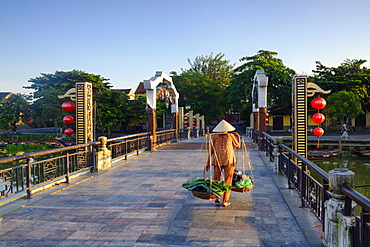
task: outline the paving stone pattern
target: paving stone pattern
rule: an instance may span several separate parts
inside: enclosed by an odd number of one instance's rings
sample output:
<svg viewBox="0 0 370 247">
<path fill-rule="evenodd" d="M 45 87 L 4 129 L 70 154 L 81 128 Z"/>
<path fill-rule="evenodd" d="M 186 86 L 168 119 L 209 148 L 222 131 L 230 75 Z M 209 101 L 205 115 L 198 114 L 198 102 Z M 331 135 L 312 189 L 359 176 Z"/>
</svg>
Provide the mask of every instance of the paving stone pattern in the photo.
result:
<svg viewBox="0 0 370 247">
<path fill-rule="evenodd" d="M 7 246 L 275 246 L 309 246 L 302 232 L 282 196 L 262 159 L 261 155 L 254 143 L 249 143 L 249 155 L 253 165 L 253 173 L 255 180 L 255 187 L 252 191 L 244 193 L 232 192 L 230 207 L 218 206 L 212 201 L 197 198 L 180 186 L 192 176 L 203 177 L 204 151 L 181 147 L 180 143 L 174 143 L 126 163 L 110 171 L 102 173 L 90 179 L 12 212 L 3 216 L 1 221 L 0 246 Z"/>
</svg>

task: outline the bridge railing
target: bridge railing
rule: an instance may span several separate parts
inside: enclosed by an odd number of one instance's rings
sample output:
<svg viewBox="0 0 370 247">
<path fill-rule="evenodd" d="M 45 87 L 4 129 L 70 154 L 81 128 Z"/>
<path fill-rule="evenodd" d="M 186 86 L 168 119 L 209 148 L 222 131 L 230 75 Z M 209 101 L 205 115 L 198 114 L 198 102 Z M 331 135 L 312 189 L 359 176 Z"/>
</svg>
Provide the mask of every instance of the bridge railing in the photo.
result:
<svg viewBox="0 0 370 247">
<path fill-rule="evenodd" d="M 270 161 L 278 160 L 278 172 L 283 174 L 287 179 L 289 188 L 297 191 L 301 199 L 301 206 L 305 206 L 311 209 L 323 226 L 323 230 L 325 233 L 325 202 L 331 198 L 329 183 L 329 174 L 313 163 L 300 155 L 285 145 L 276 141 L 274 138 L 266 133 L 262 133 L 262 138 L 253 130 L 249 129 L 246 134 L 255 142 L 262 146 L 262 150 L 270 157 Z M 345 197 L 344 212 L 344 216 L 353 216 L 355 220 L 353 235 L 354 245 L 359 247 L 366 246 L 370 241 L 370 200 L 355 190 L 344 185 L 340 188 Z M 357 204 L 355 212 L 353 212 L 353 203 Z M 272 150 L 278 150 L 275 154 Z M 317 174 L 314 179 L 313 173 Z"/>
<path fill-rule="evenodd" d="M 149 133 L 145 132 L 145 133 L 136 134 L 108 139 L 107 142 L 107 148 L 111 151 L 112 159 L 114 160 L 120 158 L 128 159 L 128 156 L 132 155 L 136 153 L 138 155 L 141 150 L 145 150 L 149 148 L 150 143 L 149 141 L 150 137 Z"/>
<path fill-rule="evenodd" d="M 70 175 L 92 167 L 95 160 L 95 148 L 98 142 L 94 142 L 92 143 L 84 144 L 42 151 L 4 158 L 0 159 L 0 164 L 11 166 L 18 163 L 19 165 L 0 170 L 0 199 L 14 195 L 21 192 L 27 192 L 27 197 L 31 197 L 31 189 L 43 185 L 51 181 L 65 178 L 68 183 Z"/>
<path fill-rule="evenodd" d="M 0 199 L 2 199 L 23 193 L 27 193 L 27 198 L 31 197 L 32 191 L 46 184 L 64 180 L 69 183 L 70 177 L 84 171 L 94 170 L 96 166 L 97 153 L 100 142 L 92 142 L 90 143 L 70 146 L 31 153 L 0 159 L 0 164 L 8 168 L 0 170 Z M 138 155 L 140 152 L 148 149 L 150 144 L 150 134 L 146 132 L 142 133 L 114 138 L 107 140 L 107 147 L 111 152 L 113 162 L 122 159 L 126 159 L 132 155 Z M 177 139 L 176 132 L 173 128 L 172 130 L 157 131 L 157 139 L 156 146 L 160 146 L 168 143 L 200 136 L 207 131 L 185 130 L 180 130 Z"/>
</svg>

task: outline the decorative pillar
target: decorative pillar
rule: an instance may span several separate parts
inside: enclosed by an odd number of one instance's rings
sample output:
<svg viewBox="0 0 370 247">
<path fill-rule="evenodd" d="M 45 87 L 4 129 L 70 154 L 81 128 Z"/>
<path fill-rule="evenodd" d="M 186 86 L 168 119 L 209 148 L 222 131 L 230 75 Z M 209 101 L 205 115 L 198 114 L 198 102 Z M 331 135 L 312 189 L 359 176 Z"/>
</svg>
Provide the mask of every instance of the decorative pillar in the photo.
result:
<svg viewBox="0 0 370 247">
<path fill-rule="evenodd" d="M 332 192 L 331 193 L 332 198 L 325 202 L 325 233 L 323 242 L 324 246 L 331 247 L 350 247 L 354 246 L 351 232 L 353 231 L 354 221 L 355 220 L 353 216 L 344 216 L 343 211 L 344 213 L 345 196 L 341 193 L 341 188 L 344 183 L 347 187 L 354 188 L 354 181 L 355 173 L 345 168 L 337 168 L 329 172 L 329 187 Z"/>
<path fill-rule="evenodd" d="M 188 123 L 189 121 L 188 126 L 188 139 L 191 139 L 191 135 L 193 130 L 193 111 L 189 111 L 188 114 Z"/>
<path fill-rule="evenodd" d="M 185 129 L 184 128 L 184 109 L 183 107 L 179 107 L 178 110 L 178 123 L 179 121 L 178 128 L 181 130 Z"/>
<path fill-rule="evenodd" d="M 195 116 L 195 123 L 196 133 L 196 137 L 199 137 L 200 121 L 200 115 L 198 112 Z"/>
<path fill-rule="evenodd" d="M 307 146 L 308 148 L 307 125 L 308 120 L 307 117 L 307 76 L 295 76 L 293 80 L 292 89 L 292 95 L 293 107 L 292 114 L 293 112 L 292 127 L 293 147 L 292 149 L 303 157 L 307 159 L 307 152 L 308 154 Z M 299 165 L 303 165 L 301 161 L 297 161 L 297 157 L 293 157 L 294 162 Z"/>
<path fill-rule="evenodd" d="M 179 116 L 178 112 L 174 112 L 173 114 L 172 112 L 172 129 L 175 129 L 175 137 L 174 137 L 176 142 L 178 141 L 179 125 L 179 119 L 178 114 Z"/>
<path fill-rule="evenodd" d="M 149 145 L 149 151 L 155 151 L 156 149 L 156 114 L 155 109 L 149 108 L 147 109 L 148 125 L 148 131 L 150 136 Z"/>
<path fill-rule="evenodd" d="M 203 115 L 201 115 L 200 120 L 200 128 L 202 132 L 202 136 L 203 135 L 207 134 L 205 132 L 205 116 Z"/>
<path fill-rule="evenodd" d="M 252 104 L 253 120 L 254 128 L 259 130 L 259 150 L 263 151 L 263 143 L 262 136 L 263 138 L 262 132 L 266 132 L 266 128 L 265 121 L 267 110 L 266 111 L 267 103 L 267 97 L 268 77 L 264 73 L 264 71 L 260 69 L 257 69 L 254 78 L 252 93 Z"/>
<path fill-rule="evenodd" d="M 274 147 L 273 152 L 275 168 L 276 169 L 276 173 L 279 173 L 279 149 L 278 145 L 279 143 L 283 143 L 283 137 L 274 137 L 274 145 L 273 143 Z"/>
<path fill-rule="evenodd" d="M 112 164 L 112 159 L 111 152 L 106 146 L 107 142 L 107 138 L 104 136 L 102 136 L 98 138 L 98 140 L 100 143 L 98 150 L 97 165 L 96 167 L 97 171 L 102 171 L 110 169 Z"/>
<path fill-rule="evenodd" d="M 92 93 L 92 84 L 85 82 L 77 82 L 76 85 L 76 120 L 77 118 L 76 125 L 76 144 L 82 144 L 89 143 L 93 141 L 93 119 L 92 112 L 93 114 Z M 81 151 L 87 149 L 85 148 L 81 148 Z"/>
<path fill-rule="evenodd" d="M 267 111 L 266 108 L 267 107 L 261 107 L 260 106 L 258 115 L 259 121 L 258 119 L 259 125 L 259 129 L 258 127 L 259 133 L 259 150 L 262 151 L 263 149 L 263 132 L 266 132 L 266 124 L 265 120 Z"/>
</svg>

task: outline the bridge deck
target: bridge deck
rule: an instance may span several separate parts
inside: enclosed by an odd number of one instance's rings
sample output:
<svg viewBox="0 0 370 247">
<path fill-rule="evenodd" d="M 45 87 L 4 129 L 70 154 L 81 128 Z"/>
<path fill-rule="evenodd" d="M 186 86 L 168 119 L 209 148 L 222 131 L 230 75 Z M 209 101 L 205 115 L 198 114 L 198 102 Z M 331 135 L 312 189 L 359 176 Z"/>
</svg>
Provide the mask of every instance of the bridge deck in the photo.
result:
<svg viewBox="0 0 370 247">
<path fill-rule="evenodd" d="M 199 138 L 162 147 L 154 152 L 147 152 L 136 158 L 125 162 L 109 171 L 98 174 L 90 174 L 79 180 L 36 194 L 33 198 L 2 207 L 0 242 L 0 246 L 58 246 L 231 246 L 321 246 L 319 224 L 309 211 L 298 207 L 295 192 L 286 189 L 284 179 L 275 174 L 272 170 L 273 163 L 269 162 L 253 143 L 247 143 L 254 170 L 255 187 L 252 191 L 244 193 L 232 192 L 230 207 L 219 207 L 213 201 L 203 200 L 196 197 L 180 186 L 192 176 L 203 177 L 204 152 L 200 150 L 203 140 Z"/>
</svg>

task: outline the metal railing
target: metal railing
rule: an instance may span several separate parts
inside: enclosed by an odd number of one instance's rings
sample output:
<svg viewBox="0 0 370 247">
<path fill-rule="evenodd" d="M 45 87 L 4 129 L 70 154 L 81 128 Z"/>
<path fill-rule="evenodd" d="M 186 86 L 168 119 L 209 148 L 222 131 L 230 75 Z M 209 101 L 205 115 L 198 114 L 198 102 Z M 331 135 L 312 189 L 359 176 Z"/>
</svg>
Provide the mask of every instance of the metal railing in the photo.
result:
<svg viewBox="0 0 370 247">
<path fill-rule="evenodd" d="M 101 143 L 99 142 L 91 142 L 91 143 L 76 145 L 31 153 L 0 159 L 0 164 L 20 164 L 9 168 L 0 170 L 0 199 L 12 196 L 23 192 L 27 192 L 27 198 L 31 197 L 32 190 L 43 185 L 57 181 L 63 180 L 65 177 L 65 182 L 69 182 L 70 176 L 83 171 L 93 171 L 96 167 L 96 163 L 98 147 Z M 106 144 L 112 155 L 112 159 L 126 158 L 131 154 L 139 154 L 139 150 L 146 150 L 149 146 L 149 133 L 141 133 L 117 138 L 109 139 Z M 166 141 L 166 138 L 162 138 L 162 141 Z"/>
<path fill-rule="evenodd" d="M 89 143 L 24 154 L 0 159 L 0 165 L 4 164 L 10 167 L 5 169 L 0 170 L 0 200 L 17 194 L 26 193 L 28 198 L 30 198 L 33 190 L 46 184 L 61 181 L 69 182 L 71 176 L 84 171 L 95 170 L 96 166 L 97 153 L 100 143 L 99 141 Z M 107 140 L 107 147 L 111 152 L 113 162 L 122 159 L 126 159 L 132 155 L 139 155 L 140 151 L 147 150 L 152 145 L 149 132 L 113 138 Z M 209 131 L 184 130 L 179 131 L 178 139 L 176 139 L 176 131 L 172 129 L 157 132 L 157 140 L 155 146 L 159 146 L 180 140 L 188 139 Z"/>
<path fill-rule="evenodd" d="M 144 150 L 148 148 L 150 144 L 150 137 L 149 133 L 145 132 L 145 133 L 136 134 L 127 136 L 120 137 L 109 139 L 107 141 L 107 148 L 111 151 L 112 159 L 113 160 L 117 159 L 118 158 L 122 158 L 127 159 L 129 155 L 136 153 L 137 156 L 141 150 Z"/>
<path fill-rule="evenodd" d="M 289 188 L 297 191 L 301 199 L 301 206 L 307 206 L 316 216 L 323 225 L 323 230 L 325 233 L 325 202 L 331 198 L 329 184 L 329 174 L 307 159 L 303 157 L 282 143 L 277 143 L 274 138 L 266 133 L 262 133 L 262 137 L 254 130 L 250 129 L 247 134 L 254 142 L 258 143 L 270 158 L 271 162 L 278 156 L 278 172 L 282 173 L 287 179 Z M 370 200 L 358 192 L 353 189 L 343 185 L 341 189 L 345 197 L 344 216 L 353 216 L 355 220 L 353 235 L 354 243 L 355 247 L 366 247 L 370 241 Z M 353 213 L 353 201 L 357 206 L 357 213 Z M 274 148 L 279 150 L 277 155 L 273 153 Z M 315 172 L 316 178 L 312 177 Z"/>
<path fill-rule="evenodd" d="M 176 133 L 174 129 L 170 130 L 165 130 L 157 132 L 157 137 L 156 146 L 159 146 L 173 142 L 177 141 L 176 140 Z"/>
<path fill-rule="evenodd" d="M 98 142 L 94 142 L 92 143 L 84 144 L 31 153 L 0 159 L 0 164 L 19 163 L 20 165 L 1 170 L 0 173 L 0 199 L 22 192 L 27 192 L 27 197 L 30 198 L 32 188 L 45 184 L 51 181 L 65 177 L 67 183 L 71 174 L 87 169 L 91 168 L 95 162 L 96 155 L 96 150 L 95 148 Z"/>
<path fill-rule="evenodd" d="M 345 216 L 349 216 L 353 215 L 352 208 L 352 202 L 355 202 L 359 208 L 360 213 L 355 214 L 354 237 L 354 242 L 355 246 L 362 247 L 369 246 L 370 240 L 370 200 L 355 190 L 344 185 L 342 188 L 342 191 L 345 196 L 345 200 L 344 213 Z"/>
</svg>

